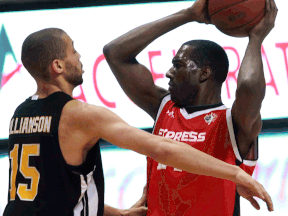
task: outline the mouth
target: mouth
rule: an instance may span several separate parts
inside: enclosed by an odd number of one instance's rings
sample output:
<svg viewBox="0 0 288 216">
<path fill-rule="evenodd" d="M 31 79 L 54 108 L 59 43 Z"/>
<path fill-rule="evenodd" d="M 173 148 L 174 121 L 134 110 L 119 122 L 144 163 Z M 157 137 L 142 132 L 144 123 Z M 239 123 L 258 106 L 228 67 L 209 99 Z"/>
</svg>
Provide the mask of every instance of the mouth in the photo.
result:
<svg viewBox="0 0 288 216">
<path fill-rule="evenodd" d="M 176 85 L 174 83 L 170 81 L 170 82 L 167 84 L 171 87 Z"/>
<path fill-rule="evenodd" d="M 175 86 L 173 85 L 169 85 L 168 91 L 170 92 L 174 90 L 175 90 Z"/>
</svg>

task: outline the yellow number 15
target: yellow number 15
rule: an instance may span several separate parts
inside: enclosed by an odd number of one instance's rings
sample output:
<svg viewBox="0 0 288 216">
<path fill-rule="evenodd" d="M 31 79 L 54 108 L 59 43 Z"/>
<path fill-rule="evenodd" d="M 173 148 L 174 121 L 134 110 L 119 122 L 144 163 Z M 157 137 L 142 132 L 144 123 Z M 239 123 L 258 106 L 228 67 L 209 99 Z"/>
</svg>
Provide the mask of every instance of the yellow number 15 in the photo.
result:
<svg viewBox="0 0 288 216">
<path fill-rule="evenodd" d="M 40 152 L 40 144 L 23 144 L 21 153 L 20 158 L 20 171 L 25 178 L 27 179 L 31 179 L 31 185 L 30 189 L 28 189 L 28 185 L 26 184 L 19 183 L 18 186 L 17 193 L 20 199 L 22 200 L 29 201 L 33 201 L 35 198 L 38 192 L 38 187 L 40 176 L 40 174 L 35 167 L 30 167 L 29 164 L 29 156 L 39 156 Z M 10 184 L 11 186 L 10 191 L 10 200 L 15 200 L 16 194 L 16 177 L 18 169 L 18 154 L 19 144 L 15 144 L 13 149 L 10 151 L 11 167 L 11 175 Z"/>
</svg>

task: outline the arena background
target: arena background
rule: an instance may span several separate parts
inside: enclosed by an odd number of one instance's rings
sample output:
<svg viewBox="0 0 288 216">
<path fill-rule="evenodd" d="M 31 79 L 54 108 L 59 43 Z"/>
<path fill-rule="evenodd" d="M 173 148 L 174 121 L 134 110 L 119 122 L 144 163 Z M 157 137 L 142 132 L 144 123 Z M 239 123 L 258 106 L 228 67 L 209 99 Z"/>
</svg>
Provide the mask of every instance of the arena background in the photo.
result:
<svg viewBox="0 0 288 216">
<path fill-rule="evenodd" d="M 83 85 L 77 87 L 73 93 L 75 98 L 93 104 L 106 107 L 116 113 L 132 126 L 151 131 L 153 124 L 152 119 L 129 100 L 121 89 L 109 68 L 102 53 L 103 46 L 116 37 L 137 26 L 173 13 L 192 5 L 193 1 L 93 1 L 83 0 L 79 1 L 33 0 L 0 0 L 0 131 L 0 212 L 1 216 L 7 200 L 9 163 L 7 148 L 7 143 L 9 122 L 16 106 L 36 91 L 36 84 L 22 65 L 20 58 L 22 41 L 32 32 L 49 27 L 58 27 L 66 31 L 74 41 L 77 51 L 81 54 L 85 72 Z M 263 60 L 267 85 L 266 96 L 264 100 L 261 112 L 263 119 L 263 129 L 259 138 L 259 162 L 254 173 L 254 178 L 261 182 L 271 195 L 276 209 L 272 214 L 267 211 L 265 204 L 261 202 L 261 211 L 254 210 L 246 200 L 241 200 L 241 211 L 242 215 L 264 216 L 269 215 L 286 216 L 288 211 L 288 155 L 287 151 L 288 129 L 288 113 L 286 103 L 288 96 L 288 68 L 287 49 L 288 45 L 287 20 L 288 16 L 286 10 L 288 2 L 283 0 L 276 0 L 279 11 L 275 28 L 265 40 L 262 47 Z M 248 40 L 247 38 L 235 38 L 224 35 L 211 25 L 189 23 L 163 36 L 152 43 L 139 55 L 138 60 L 152 70 L 155 82 L 162 87 L 168 87 L 168 79 L 164 76 L 171 65 L 171 59 L 182 43 L 192 39 L 210 39 L 220 44 L 227 52 L 230 61 L 229 76 L 223 86 L 222 100 L 226 106 L 230 106 L 235 98 L 236 79 L 240 64 L 243 57 Z M 105 141 L 101 141 L 101 148 L 105 178 L 105 202 L 115 207 L 122 208 L 128 208 L 139 199 L 146 181 L 146 158 L 136 153 L 116 147 Z"/>
</svg>

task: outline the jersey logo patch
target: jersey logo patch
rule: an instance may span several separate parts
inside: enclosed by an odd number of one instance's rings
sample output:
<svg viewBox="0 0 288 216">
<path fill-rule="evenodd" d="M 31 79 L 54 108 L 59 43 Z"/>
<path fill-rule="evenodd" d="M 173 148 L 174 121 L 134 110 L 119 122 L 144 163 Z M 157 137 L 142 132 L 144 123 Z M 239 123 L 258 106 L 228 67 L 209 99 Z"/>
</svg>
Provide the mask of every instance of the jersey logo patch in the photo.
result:
<svg viewBox="0 0 288 216">
<path fill-rule="evenodd" d="M 169 111 L 169 110 L 166 112 L 168 115 L 169 116 L 172 118 L 174 118 L 174 111 L 170 112 Z"/>
<path fill-rule="evenodd" d="M 217 116 L 217 114 L 213 113 L 209 113 L 211 114 L 207 114 L 204 118 L 205 122 L 209 124 L 207 125 L 210 125 L 212 121 L 213 122 L 216 120 Z"/>
</svg>

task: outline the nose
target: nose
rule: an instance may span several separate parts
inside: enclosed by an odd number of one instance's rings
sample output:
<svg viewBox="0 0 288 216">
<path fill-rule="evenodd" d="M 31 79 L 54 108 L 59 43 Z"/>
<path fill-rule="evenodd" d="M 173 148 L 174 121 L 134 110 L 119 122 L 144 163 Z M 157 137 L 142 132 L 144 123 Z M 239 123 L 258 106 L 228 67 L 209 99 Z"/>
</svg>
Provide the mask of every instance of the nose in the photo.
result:
<svg viewBox="0 0 288 216">
<path fill-rule="evenodd" d="M 173 72 L 172 74 L 173 68 L 174 67 L 171 67 L 166 74 L 166 77 L 172 79 L 173 77 Z"/>
</svg>

